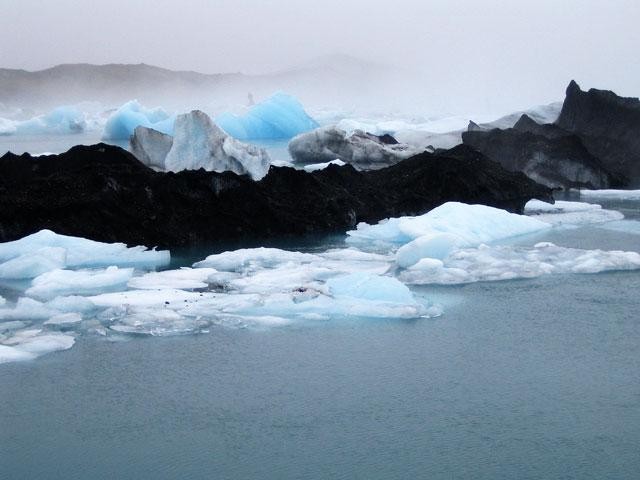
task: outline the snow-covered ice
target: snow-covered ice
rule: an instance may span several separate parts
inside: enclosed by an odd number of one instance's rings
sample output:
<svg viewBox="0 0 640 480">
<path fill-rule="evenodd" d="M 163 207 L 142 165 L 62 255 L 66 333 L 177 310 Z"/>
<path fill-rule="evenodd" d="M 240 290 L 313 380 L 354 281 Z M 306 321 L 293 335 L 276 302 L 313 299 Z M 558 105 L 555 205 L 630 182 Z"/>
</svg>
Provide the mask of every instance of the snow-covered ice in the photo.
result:
<svg viewBox="0 0 640 480">
<path fill-rule="evenodd" d="M 293 96 L 278 92 L 262 102 L 250 107 L 248 111 L 242 115 L 227 113 L 221 114 L 215 118 L 216 123 L 227 133 L 238 140 L 270 140 L 289 139 L 301 133 L 319 127 L 318 123 L 306 113 L 301 103 Z"/>
</svg>

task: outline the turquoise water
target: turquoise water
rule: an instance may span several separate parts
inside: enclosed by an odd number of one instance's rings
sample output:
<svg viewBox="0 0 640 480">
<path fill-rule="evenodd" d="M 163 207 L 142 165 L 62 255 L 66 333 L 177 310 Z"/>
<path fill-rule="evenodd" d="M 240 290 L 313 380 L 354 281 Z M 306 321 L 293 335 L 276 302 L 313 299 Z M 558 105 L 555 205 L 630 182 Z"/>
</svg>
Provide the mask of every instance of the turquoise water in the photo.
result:
<svg viewBox="0 0 640 480">
<path fill-rule="evenodd" d="M 29 362 L 0 364 L 0 479 L 245 479 L 249 478 L 388 479 L 422 478 L 429 479 L 637 479 L 640 466 L 640 272 L 617 272 L 594 275 L 552 275 L 536 279 L 421 288 L 416 291 L 444 305 L 442 317 L 415 321 L 370 321 L 341 319 L 266 329 L 234 329 L 216 326 L 206 335 L 113 341 L 82 335 L 72 349 Z M 593 227 L 553 230 L 539 238 L 570 247 L 640 250 L 640 236 Z M 638 218 L 638 202 L 609 202 L 632 218 Z"/>
</svg>

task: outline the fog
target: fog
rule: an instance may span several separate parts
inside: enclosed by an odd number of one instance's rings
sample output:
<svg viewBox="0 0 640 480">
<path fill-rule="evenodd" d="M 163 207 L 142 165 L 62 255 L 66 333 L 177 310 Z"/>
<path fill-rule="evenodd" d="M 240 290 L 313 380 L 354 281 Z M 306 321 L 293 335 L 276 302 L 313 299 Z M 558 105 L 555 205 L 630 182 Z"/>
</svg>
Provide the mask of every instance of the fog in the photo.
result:
<svg viewBox="0 0 640 480">
<path fill-rule="evenodd" d="M 316 57 L 343 54 L 387 67 L 394 74 L 365 93 L 372 103 L 383 105 L 382 98 L 433 110 L 455 112 L 470 111 L 499 113 L 562 99 L 569 80 L 575 78 L 583 88 L 606 88 L 628 96 L 640 96 L 640 67 L 637 50 L 640 45 L 640 3 L 636 0 L 614 0 L 606 2 L 567 0 L 506 1 L 494 0 L 397 0 L 391 3 L 354 0 L 305 1 L 301 0 L 153 0 L 72 1 L 0 0 L 0 67 L 37 70 L 63 63 L 145 63 L 173 69 L 210 73 L 235 72 L 258 74 L 278 72 L 313 62 Z"/>
</svg>

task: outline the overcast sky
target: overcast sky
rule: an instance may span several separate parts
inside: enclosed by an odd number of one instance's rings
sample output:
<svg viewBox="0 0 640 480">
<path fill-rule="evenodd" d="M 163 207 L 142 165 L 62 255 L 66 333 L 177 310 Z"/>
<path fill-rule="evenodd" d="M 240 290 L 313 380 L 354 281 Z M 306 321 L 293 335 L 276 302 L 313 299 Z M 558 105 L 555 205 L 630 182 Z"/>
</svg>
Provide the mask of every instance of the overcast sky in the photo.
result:
<svg viewBox="0 0 640 480">
<path fill-rule="evenodd" d="M 574 77 L 585 87 L 593 86 L 613 89 L 624 95 L 640 96 L 640 0 L 527 0 L 517 1 L 483 0 L 396 0 L 392 1 L 330 0 L 107 0 L 0 0 L 0 67 L 40 69 L 61 63 L 147 63 L 175 69 L 187 69 L 210 73 L 236 71 L 255 73 L 280 69 L 324 54 L 343 53 L 388 64 L 419 67 L 444 83 L 475 86 L 498 95 L 510 95 L 512 90 L 532 93 L 526 98 L 561 99 L 567 81 Z"/>
</svg>

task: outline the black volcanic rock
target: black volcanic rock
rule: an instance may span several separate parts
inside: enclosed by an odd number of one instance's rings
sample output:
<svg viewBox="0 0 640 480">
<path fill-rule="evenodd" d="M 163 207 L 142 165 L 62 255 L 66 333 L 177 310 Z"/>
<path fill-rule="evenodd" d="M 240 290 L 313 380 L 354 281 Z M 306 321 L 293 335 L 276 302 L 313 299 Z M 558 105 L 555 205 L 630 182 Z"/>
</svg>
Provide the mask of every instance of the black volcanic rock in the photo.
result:
<svg viewBox="0 0 640 480">
<path fill-rule="evenodd" d="M 552 125 L 538 125 L 528 117 L 523 116 L 512 129 L 495 129 L 487 131 L 473 131 L 463 132 L 462 137 L 464 144 L 475 148 L 493 160 L 497 161 L 505 168 L 512 171 L 522 172 L 535 181 L 552 188 L 607 188 L 620 185 L 620 181 L 603 167 L 599 160 L 588 151 L 577 136 L 569 134 Z"/>
<path fill-rule="evenodd" d="M 312 233 L 342 232 L 361 221 L 372 222 L 391 216 L 421 214 L 449 200 L 485 204 L 520 213 L 531 197 L 553 202 L 549 190 L 519 173 L 508 172 L 476 151 L 463 146 L 440 155 L 423 154 L 382 170 L 358 173 L 352 166 L 333 166 L 311 173 L 288 168 L 272 168 L 260 182 L 228 172 L 183 171 L 178 173 L 160 173 L 149 169 L 122 148 L 99 144 L 94 146 L 76 146 L 64 154 L 39 157 L 9 153 L 0 158 L 0 241 L 13 240 L 45 228 L 64 234 L 80 236 L 102 241 L 114 241 L 160 247 L 207 246 L 233 241 Z"/>
<path fill-rule="evenodd" d="M 561 113 L 556 123 L 561 128 L 578 136 L 593 155 L 599 158 L 604 166 L 612 172 L 627 177 L 630 187 L 640 187 L 640 101 L 636 98 L 627 98 L 621 97 L 610 91 L 591 89 L 587 92 L 582 91 L 576 82 L 572 81 L 567 88 L 566 96 Z"/>
</svg>

